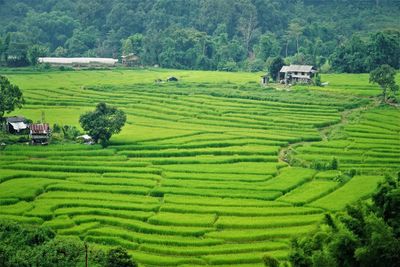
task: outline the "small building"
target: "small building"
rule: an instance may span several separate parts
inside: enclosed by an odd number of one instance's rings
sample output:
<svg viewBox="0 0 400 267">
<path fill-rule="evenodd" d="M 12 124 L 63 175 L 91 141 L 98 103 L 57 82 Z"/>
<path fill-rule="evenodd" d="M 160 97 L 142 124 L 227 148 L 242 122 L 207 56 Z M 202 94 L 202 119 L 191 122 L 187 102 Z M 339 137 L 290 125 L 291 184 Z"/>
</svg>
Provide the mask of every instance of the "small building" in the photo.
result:
<svg viewBox="0 0 400 267">
<path fill-rule="evenodd" d="M 130 67 L 139 65 L 140 60 L 139 56 L 138 56 L 133 53 L 129 53 L 131 54 L 121 56 L 121 61 L 123 65 L 128 66 Z"/>
<path fill-rule="evenodd" d="M 116 65 L 118 61 L 117 59 L 109 58 L 100 58 L 80 57 L 74 58 L 52 57 L 39 57 L 38 62 L 42 64 L 49 64 L 53 66 L 60 66 L 81 67 L 102 67 L 107 66 L 111 67 Z"/>
<path fill-rule="evenodd" d="M 278 76 L 278 80 L 282 83 L 287 84 L 294 84 L 298 83 L 305 84 L 310 84 L 312 83 L 312 79 L 317 71 L 313 66 L 309 65 L 292 65 L 288 66 L 283 66 L 280 71 Z"/>
<path fill-rule="evenodd" d="M 26 132 L 28 128 L 28 125 L 25 118 L 21 116 L 13 116 L 15 117 L 10 117 L 6 118 L 6 131 L 12 134 L 17 134 Z"/>
<path fill-rule="evenodd" d="M 91 145 L 95 144 L 93 138 L 90 136 L 86 134 L 79 136 L 76 137 L 76 138 L 79 142 L 89 145 Z"/>
<path fill-rule="evenodd" d="M 261 76 L 261 85 L 265 85 L 264 86 L 269 84 L 269 74 L 267 73 Z"/>
<path fill-rule="evenodd" d="M 170 77 L 168 77 L 166 81 L 169 82 L 178 82 L 178 79 L 176 77 L 172 76 Z"/>
<path fill-rule="evenodd" d="M 47 145 L 49 141 L 50 135 L 50 129 L 49 124 L 45 123 L 40 123 L 38 124 L 32 124 L 29 126 L 30 130 L 30 136 L 32 144 L 38 144 Z"/>
</svg>

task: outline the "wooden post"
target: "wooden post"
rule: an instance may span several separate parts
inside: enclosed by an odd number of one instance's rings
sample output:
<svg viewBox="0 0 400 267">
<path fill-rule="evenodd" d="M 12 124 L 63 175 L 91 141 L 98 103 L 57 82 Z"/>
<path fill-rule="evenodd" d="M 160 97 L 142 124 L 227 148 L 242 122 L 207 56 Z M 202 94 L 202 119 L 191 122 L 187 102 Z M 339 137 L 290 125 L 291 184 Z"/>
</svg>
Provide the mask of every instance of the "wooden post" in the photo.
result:
<svg viewBox="0 0 400 267">
<path fill-rule="evenodd" d="M 85 267 L 88 267 L 88 246 L 86 242 L 84 243 L 85 249 Z"/>
</svg>

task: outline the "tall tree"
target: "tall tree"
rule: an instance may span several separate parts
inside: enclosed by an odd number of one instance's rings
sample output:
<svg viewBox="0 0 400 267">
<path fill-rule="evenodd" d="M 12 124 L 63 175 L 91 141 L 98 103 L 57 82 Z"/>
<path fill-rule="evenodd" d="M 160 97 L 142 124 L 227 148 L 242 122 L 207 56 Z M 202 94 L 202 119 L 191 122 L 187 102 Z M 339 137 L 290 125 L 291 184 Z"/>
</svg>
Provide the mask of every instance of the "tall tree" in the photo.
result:
<svg viewBox="0 0 400 267">
<path fill-rule="evenodd" d="M 118 247 L 110 249 L 107 255 L 107 263 L 106 263 L 108 267 L 137 267 L 137 265 L 125 249 L 121 247 Z"/>
<path fill-rule="evenodd" d="M 269 68 L 269 73 L 270 75 L 274 80 L 278 82 L 279 71 L 281 70 L 282 66 L 284 66 L 284 61 L 281 57 L 277 57 L 273 59 Z"/>
<path fill-rule="evenodd" d="M 393 93 L 393 95 L 395 95 L 399 88 L 395 81 L 395 77 L 396 73 L 395 69 L 386 64 L 377 68 L 370 73 L 369 83 L 376 83 L 381 87 L 382 91 L 382 97 L 384 102 L 387 102 L 387 99 L 388 93 Z"/>
<path fill-rule="evenodd" d="M 4 76 L 0 76 L 0 118 L 1 120 L 5 113 L 11 112 L 16 108 L 21 108 L 22 106 L 25 102 L 23 97 L 22 92 L 18 86 L 11 84 L 9 80 Z"/>
<path fill-rule="evenodd" d="M 93 139 L 96 142 L 100 141 L 100 142 L 104 148 L 112 135 L 120 132 L 126 121 L 126 116 L 124 112 L 114 107 L 107 106 L 105 103 L 99 103 L 94 111 L 86 113 L 80 116 L 80 120 L 79 121 L 82 127 Z"/>
<path fill-rule="evenodd" d="M 31 64 L 32 65 L 36 65 L 39 57 L 44 57 L 48 55 L 49 53 L 49 49 L 46 47 L 41 45 L 37 45 L 37 44 L 30 47 L 29 48 L 27 52 L 27 56 L 29 61 Z"/>
<path fill-rule="evenodd" d="M 248 53 L 250 52 L 251 42 L 253 41 L 258 23 L 256 7 L 248 0 L 242 0 L 237 3 L 237 8 L 241 10 L 241 16 L 239 17 L 238 24 L 238 30 L 241 34 L 243 41 L 243 45 Z"/>
<path fill-rule="evenodd" d="M 299 41 L 301 36 L 302 36 L 304 29 L 304 28 L 300 23 L 296 21 L 292 21 L 289 25 L 289 27 L 287 33 L 290 36 L 294 37 L 296 41 L 296 53 L 299 53 Z"/>
</svg>

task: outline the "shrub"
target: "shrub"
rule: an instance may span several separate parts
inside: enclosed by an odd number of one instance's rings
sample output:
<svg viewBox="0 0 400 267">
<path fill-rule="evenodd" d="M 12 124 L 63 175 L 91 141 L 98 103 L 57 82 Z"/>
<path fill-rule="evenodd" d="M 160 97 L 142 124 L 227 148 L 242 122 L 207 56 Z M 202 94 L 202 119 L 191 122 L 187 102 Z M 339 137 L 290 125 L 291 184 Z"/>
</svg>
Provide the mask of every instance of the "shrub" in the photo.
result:
<svg viewBox="0 0 400 267">
<path fill-rule="evenodd" d="M 339 167 L 339 163 L 336 157 L 333 157 L 331 164 L 331 169 L 333 170 L 337 170 Z"/>
<path fill-rule="evenodd" d="M 128 254 L 126 250 L 124 248 L 120 247 L 115 247 L 117 248 L 110 249 L 107 255 L 107 259 L 106 264 L 107 267 L 136 267 L 137 265 Z"/>
<path fill-rule="evenodd" d="M 270 255 L 266 254 L 267 255 L 264 255 L 262 259 L 264 263 L 265 266 L 268 267 L 279 267 L 279 261 L 277 259 Z"/>
</svg>

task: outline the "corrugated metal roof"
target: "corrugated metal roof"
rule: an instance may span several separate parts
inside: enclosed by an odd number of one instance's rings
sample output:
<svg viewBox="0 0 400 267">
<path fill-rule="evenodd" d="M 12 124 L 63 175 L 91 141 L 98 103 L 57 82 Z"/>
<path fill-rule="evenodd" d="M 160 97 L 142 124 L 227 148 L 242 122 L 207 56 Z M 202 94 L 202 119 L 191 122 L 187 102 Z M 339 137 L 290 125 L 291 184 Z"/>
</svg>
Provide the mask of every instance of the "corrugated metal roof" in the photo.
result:
<svg viewBox="0 0 400 267">
<path fill-rule="evenodd" d="M 298 78 L 305 79 L 309 79 L 311 78 L 307 75 L 291 75 L 292 78 Z"/>
<path fill-rule="evenodd" d="M 13 128 L 15 130 L 19 132 L 21 130 L 23 130 L 28 128 L 27 124 L 26 124 L 23 122 L 9 122 Z"/>
<path fill-rule="evenodd" d="M 31 131 L 31 134 L 48 134 L 49 132 L 49 124 L 31 124 L 29 127 Z"/>
<path fill-rule="evenodd" d="M 20 116 L 12 116 L 14 117 L 9 117 L 5 120 L 9 123 L 13 123 L 24 122 L 27 120 L 24 117 Z"/>
<path fill-rule="evenodd" d="M 280 72 L 284 73 L 288 71 L 289 66 L 283 66 L 280 71 Z"/>
<path fill-rule="evenodd" d="M 292 65 L 288 66 L 283 66 L 280 71 L 281 72 L 311 72 L 313 70 L 313 66 L 309 65 Z"/>
<path fill-rule="evenodd" d="M 110 65 L 113 65 L 119 61 L 117 59 L 109 58 L 96 58 L 84 57 L 72 58 L 52 57 L 39 57 L 38 60 L 39 63 L 60 64 L 83 64 L 98 63 Z"/>
</svg>

